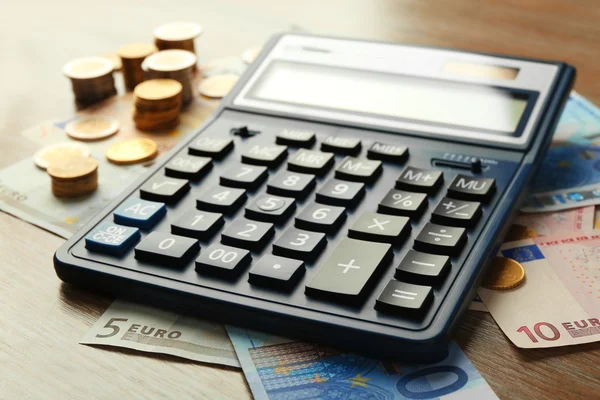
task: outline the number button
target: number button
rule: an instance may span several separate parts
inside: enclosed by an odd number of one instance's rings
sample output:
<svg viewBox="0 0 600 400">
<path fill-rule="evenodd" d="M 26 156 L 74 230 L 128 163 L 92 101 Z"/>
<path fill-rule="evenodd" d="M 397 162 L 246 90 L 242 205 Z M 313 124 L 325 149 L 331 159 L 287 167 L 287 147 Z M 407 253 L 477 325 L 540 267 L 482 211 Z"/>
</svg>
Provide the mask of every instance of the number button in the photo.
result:
<svg viewBox="0 0 600 400">
<path fill-rule="evenodd" d="M 212 167 L 212 160 L 207 157 L 199 157 L 187 155 L 178 155 L 171 160 L 165 167 L 165 174 L 170 177 L 187 179 L 195 181 L 203 177 Z"/>
<path fill-rule="evenodd" d="M 335 178 L 368 183 L 373 183 L 381 173 L 382 170 L 381 161 L 370 160 L 352 157 L 346 157 L 336 169 L 335 174 Z"/>
<path fill-rule="evenodd" d="M 303 231 L 294 228 L 290 228 L 284 232 L 282 236 L 277 239 L 273 245 L 273 253 L 281 256 L 303 260 L 307 261 L 316 259 L 325 247 L 327 241 L 324 233 Z"/>
<path fill-rule="evenodd" d="M 334 163 L 334 154 L 304 149 L 300 149 L 291 156 L 288 162 L 288 170 L 292 171 L 309 173 L 319 176 L 326 174 Z"/>
<path fill-rule="evenodd" d="M 224 220 L 221 214 L 195 210 L 190 210 L 184 214 L 171 225 L 171 232 L 174 234 L 190 237 L 202 240 L 206 240 L 213 236 L 224 224 Z"/>
<path fill-rule="evenodd" d="M 226 228 L 222 234 L 222 243 L 228 245 L 244 248 L 253 251 L 259 251 L 264 247 L 274 234 L 275 231 L 272 223 L 253 221 L 243 218 L 238 218 Z"/>
<path fill-rule="evenodd" d="M 344 137 L 334 137 L 330 136 L 325 139 L 322 143 L 321 150 L 326 151 L 333 152 L 339 154 L 354 155 L 360 152 L 361 148 L 361 142 L 359 139 Z"/>
<path fill-rule="evenodd" d="M 235 212 L 246 200 L 246 195 L 244 189 L 231 188 L 218 185 L 206 191 L 197 199 L 197 208 L 202 210 L 213 211 L 228 214 Z"/>
<path fill-rule="evenodd" d="M 466 242 L 467 236 L 464 228 L 448 227 L 431 223 L 427 223 L 422 229 L 415 240 L 414 245 L 415 250 L 430 253 L 454 256 L 458 254 Z"/>
<path fill-rule="evenodd" d="M 288 219 L 296 208 L 295 200 L 292 198 L 281 197 L 265 194 L 256 197 L 250 205 L 246 207 L 245 216 L 248 218 L 261 221 L 276 223 L 281 223 Z"/>
<path fill-rule="evenodd" d="M 123 255 L 139 240 L 141 236 L 138 228 L 122 226 L 107 222 L 103 222 L 95 227 L 85 238 L 85 247 L 89 250 L 116 255 Z"/>
<path fill-rule="evenodd" d="M 332 234 L 337 231 L 346 218 L 345 208 L 341 207 L 317 204 L 318 203 L 310 203 L 298 215 L 295 220 L 295 224 L 296 228 L 326 233 L 327 234 Z"/>
<path fill-rule="evenodd" d="M 297 260 L 270 255 L 266 255 L 255 264 L 249 272 L 249 281 L 251 284 L 260 285 L 282 290 L 290 290 L 302 275 L 305 271 L 304 262 Z"/>
<path fill-rule="evenodd" d="M 316 136 L 314 132 L 310 131 L 298 130 L 288 130 L 286 129 L 277 134 L 276 139 L 276 144 L 286 145 L 296 147 L 303 147 L 308 148 L 312 147 L 316 140 Z"/>
<path fill-rule="evenodd" d="M 135 198 L 129 198 L 120 205 L 114 213 L 114 222 L 120 224 L 137 227 L 143 229 L 151 229 L 166 213 L 166 206 L 162 203 L 147 201 Z"/>
<path fill-rule="evenodd" d="M 189 181 L 184 179 L 171 178 L 165 176 L 155 175 L 147 181 L 140 189 L 140 195 L 143 199 L 153 201 L 158 201 L 170 204 L 176 203 L 178 201 L 189 191 L 190 187 Z"/>
<path fill-rule="evenodd" d="M 141 261 L 169 266 L 183 266 L 197 253 L 200 247 L 197 240 L 185 237 L 155 231 L 151 233 L 135 247 L 135 258 Z"/>
<path fill-rule="evenodd" d="M 443 181 L 443 173 L 438 170 L 431 170 L 412 167 L 406 167 L 396 182 L 396 188 L 398 189 L 411 190 L 430 194 L 434 194 L 442 183 Z"/>
<path fill-rule="evenodd" d="M 355 206 L 365 194 L 365 186 L 363 183 L 342 181 L 335 179 L 330 179 L 316 192 L 316 201 L 323 204 L 327 204 L 351 207 Z"/>
<path fill-rule="evenodd" d="M 365 212 L 357 219 L 349 230 L 348 236 L 357 239 L 380 242 L 389 243 L 396 245 L 400 244 L 411 230 L 410 222 L 408 217 L 403 217 L 379 214 L 371 212 Z"/>
<path fill-rule="evenodd" d="M 306 197 L 313 189 L 316 185 L 316 181 L 314 175 L 310 175 L 296 172 L 280 171 L 267 185 L 267 192 L 272 194 L 302 199 Z"/>
<path fill-rule="evenodd" d="M 397 163 L 401 163 L 405 162 L 408 157 L 409 152 L 407 147 L 403 146 L 393 145 L 376 142 L 371 147 L 368 151 L 367 156 L 370 159 L 374 159 L 387 161 Z"/>
<path fill-rule="evenodd" d="M 221 185 L 233 187 L 243 188 L 251 190 L 255 190 L 257 188 L 267 179 L 268 175 L 267 168 L 263 166 L 246 165 L 240 163 L 226 171 L 220 178 Z"/>
<path fill-rule="evenodd" d="M 391 189 L 378 205 L 378 212 L 386 214 L 399 215 L 413 217 L 419 217 L 428 204 L 427 195 L 422 193 L 416 193 L 406 192 L 394 189 Z"/>
<path fill-rule="evenodd" d="M 477 202 L 472 202 L 456 200 L 444 197 L 432 213 L 431 218 L 433 222 L 441 224 L 447 224 L 452 226 L 473 227 L 481 215 L 481 204 Z"/>
<path fill-rule="evenodd" d="M 393 313 L 407 314 L 413 317 L 422 316 L 427 309 L 433 298 L 433 291 L 431 287 L 410 284 L 394 280 L 390 280 L 376 301 L 376 308 L 382 312 Z"/>
<path fill-rule="evenodd" d="M 234 146 L 233 140 L 229 138 L 220 138 L 201 135 L 192 142 L 188 148 L 189 154 L 210 157 L 214 159 L 222 159 Z"/>
<path fill-rule="evenodd" d="M 471 200 L 488 201 L 496 189 L 495 179 L 491 178 L 480 178 L 463 175 L 457 175 L 448 188 L 448 195 L 454 198 L 460 199 Z"/>
<path fill-rule="evenodd" d="M 248 250 L 240 249 L 223 245 L 218 243 L 212 245 L 207 249 L 202 251 L 200 255 L 195 262 L 197 272 L 209 274 L 231 279 L 237 277 L 250 262 L 252 258 Z"/>
<path fill-rule="evenodd" d="M 242 162 L 249 164 L 260 165 L 266 166 L 270 168 L 276 168 L 286 156 L 287 152 L 287 146 L 277 145 L 264 146 L 262 145 L 255 145 L 245 150 L 241 157 Z"/>
</svg>

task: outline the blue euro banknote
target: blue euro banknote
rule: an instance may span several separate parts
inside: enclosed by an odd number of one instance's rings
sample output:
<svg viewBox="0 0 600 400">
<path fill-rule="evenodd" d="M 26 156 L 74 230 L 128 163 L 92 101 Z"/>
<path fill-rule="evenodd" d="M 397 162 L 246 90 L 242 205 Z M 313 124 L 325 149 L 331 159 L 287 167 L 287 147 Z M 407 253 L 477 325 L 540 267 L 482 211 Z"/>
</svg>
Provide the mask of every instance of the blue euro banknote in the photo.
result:
<svg viewBox="0 0 600 400">
<path fill-rule="evenodd" d="M 521 211 L 536 212 L 554 211 L 571 208 L 600 204 L 600 109 L 578 94 L 572 93 L 568 100 L 553 138 L 552 144 L 541 166 L 530 187 L 530 195 Z"/>
<path fill-rule="evenodd" d="M 316 399 L 331 400 L 348 400 L 429 399 L 497 399 L 496 395 L 456 343 L 449 343 L 449 355 L 441 362 L 428 365 L 412 365 L 380 360 L 337 350 L 323 345 L 298 341 L 236 327 L 225 326 L 233 344 L 244 373 L 255 399 L 284 400 Z"/>
</svg>

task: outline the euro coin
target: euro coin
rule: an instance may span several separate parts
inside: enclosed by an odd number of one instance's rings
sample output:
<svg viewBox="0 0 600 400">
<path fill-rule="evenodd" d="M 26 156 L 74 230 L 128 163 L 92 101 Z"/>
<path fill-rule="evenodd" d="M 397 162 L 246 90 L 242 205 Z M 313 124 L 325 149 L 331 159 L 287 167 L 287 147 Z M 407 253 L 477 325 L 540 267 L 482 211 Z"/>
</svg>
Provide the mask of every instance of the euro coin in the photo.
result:
<svg viewBox="0 0 600 400">
<path fill-rule="evenodd" d="M 66 64 L 63 68 L 63 74 L 72 79 L 88 79 L 99 78 L 112 72 L 114 68 L 113 63 L 104 57 L 88 57 L 86 58 L 82 58 L 76 59 Z"/>
<path fill-rule="evenodd" d="M 51 163 L 61 160 L 79 156 L 84 157 L 89 157 L 90 151 L 86 145 L 80 143 L 66 142 L 68 143 L 55 144 L 41 149 L 34 154 L 33 158 L 35 165 L 42 169 L 47 169 Z"/>
<path fill-rule="evenodd" d="M 261 46 L 256 46 L 249 48 L 244 51 L 241 56 L 242 60 L 248 64 L 251 64 L 257 57 L 261 50 Z"/>
<path fill-rule="evenodd" d="M 156 157 L 158 153 L 158 148 L 156 142 L 147 138 L 137 138 L 128 140 L 114 144 L 108 148 L 105 155 L 110 162 L 123 165 L 131 164 L 148 161 Z"/>
<path fill-rule="evenodd" d="M 130 60 L 138 59 L 142 59 L 150 55 L 158 50 L 154 44 L 148 43 L 130 43 L 119 48 L 117 51 L 118 56 L 123 59 Z"/>
<path fill-rule="evenodd" d="M 47 172 L 53 179 L 66 180 L 77 180 L 94 173 L 98 167 L 98 163 L 94 158 L 88 157 L 77 156 L 69 158 L 54 161 L 47 167 Z"/>
<path fill-rule="evenodd" d="M 182 90 L 182 85 L 178 81 L 171 79 L 154 79 L 145 81 L 137 85 L 134 90 L 134 93 L 137 98 L 144 100 L 157 101 L 170 99 L 180 94 Z"/>
<path fill-rule="evenodd" d="M 210 77 L 203 80 L 200 84 L 198 89 L 201 94 L 208 97 L 215 98 L 221 98 L 226 96 L 234 86 L 238 80 L 239 76 L 231 74 L 226 74 L 224 75 L 219 75 Z"/>
<path fill-rule="evenodd" d="M 525 276 L 525 271 L 522 265 L 516 261 L 505 257 L 495 257 L 492 261 L 486 277 L 483 282 L 483 287 L 494 290 L 505 290 L 515 288 L 524 282 Z"/>
<path fill-rule="evenodd" d="M 155 38 L 165 41 L 181 41 L 193 39 L 199 36 L 203 30 L 201 25 L 189 22 L 172 22 L 162 25 L 155 29 L 153 33 Z"/>
<path fill-rule="evenodd" d="M 516 224 L 512 224 L 504 240 L 506 242 L 522 240 L 537 237 L 537 233 L 532 229 L 528 227 L 522 225 Z"/>
<path fill-rule="evenodd" d="M 112 136 L 119 130 L 120 126 L 119 122 L 113 119 L 101 117 L 85 117 L 68 123 L 65 127 L 65 131 L 71 138 L 79 140 L 87 141 L 100 140 Z"/>
<path fill-rule="evenodd" d="M 192 52 L 186 50 L 174 49 L 169 50 L 162 50 L 147 57 L 144 61 L 142 67 L 145 69 L 149 69 L 153 71 L 181 71 L 193 67 L 197 61 L 196 55 Z"/>
</svg>

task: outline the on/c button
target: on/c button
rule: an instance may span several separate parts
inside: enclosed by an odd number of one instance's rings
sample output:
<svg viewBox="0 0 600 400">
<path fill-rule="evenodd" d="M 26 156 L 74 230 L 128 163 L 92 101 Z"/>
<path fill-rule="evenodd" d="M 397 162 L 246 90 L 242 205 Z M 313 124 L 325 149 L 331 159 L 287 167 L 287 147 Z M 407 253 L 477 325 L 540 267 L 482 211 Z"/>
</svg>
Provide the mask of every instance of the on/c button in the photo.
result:
<svg viewBox="0 0 600 400">
<path fill-rule="evenodd" d="M 107 222 L 103 222 L 95 227 L 85 238 L 85 247 L 90 250 L 115 255 L 122 255 L 126 252 L 140 239 L 141 235 L 138 228 L 123 226 Z"/>
</svg>

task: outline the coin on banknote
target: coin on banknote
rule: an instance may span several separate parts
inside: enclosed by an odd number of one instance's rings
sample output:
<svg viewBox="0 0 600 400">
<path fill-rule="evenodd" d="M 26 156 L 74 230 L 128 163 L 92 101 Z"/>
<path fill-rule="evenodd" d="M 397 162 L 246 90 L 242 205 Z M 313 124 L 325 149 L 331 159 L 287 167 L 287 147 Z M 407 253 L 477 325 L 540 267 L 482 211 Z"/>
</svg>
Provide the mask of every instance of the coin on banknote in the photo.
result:
<svg viewBox="0 0 600 400">
<path fill-rule="evenodd" d="M 36 152 L 33 157 L 35 164 L 42 169 L 47 169 L 50 163 L 59 160 L 78 156 L 89 157 L 90 151 L 86 145 L 79 143 L 68 142 L 53 145 L 43 148 Z"/>
<path fill-rule="evenodd" d="M 504 240 L 506 242 L 521 240 L 536 237 L 538 236 L 535 230 L 525 226 L 517 224 L 512 224 Z"/>
<path fill-rule="evenodd" d="M 226 74 L 222 75 L 212 76 L 203 80 L 200 84 L 198 89 L 201 94 L 208 97 L 215 98 L 221 98 L 227 95 L 236 83 L 239 77 L 239 76 L 232 74 Z"/>
<path fill-rule="evenodd" d="M 94 192 L 98 186 L 98 163 L 95 159 L 88 157 L 74 156 L 74 157 L 53 161 L 47 168 L 48 175 L 51 177 L 51 188 L 54 195 L 58 197 L 70 198 L 77 197 Z"/>
<path fill-rule="evenodd" d="M 136 138 L 113 144 L 113 145 L 108 148 L 105 155 L 110 162 L 124 165 L 142 162 L 150 160 L 156 157 L 158 153 L 158 147 L 155 141 L 147 138 Z"/>
<path fill-rule="evenodd" d="M 113 135 L 119 130 L 120 126 L 119 122 L 114 119 L 103 117 L 86 117 L 70 122 L 65 126 L 65 131 L 71 138 L 79 140 L 88 141 L 103 139 Z"/>
<path fill-rule="evenodd" d="M 525 271 L 522 265 L 516 261 L 505 257 L 495 257 L 492 261 L 486 277 L 483 282 L 483 287 L 496 290 L 504 290 L 514 288 L 520 285 L 525 280 Z"/>
<path fill-rule="evenodd" d="M 241 56 L 242 60 L 247 63 L 250 64 L 254 61 L 260 52 L 262 46 L 256 46 L 249 48 L 244 51 Z"/>
</svg>

